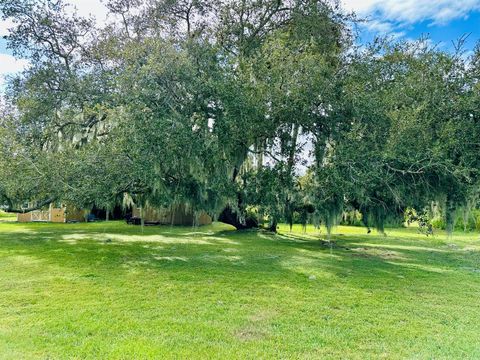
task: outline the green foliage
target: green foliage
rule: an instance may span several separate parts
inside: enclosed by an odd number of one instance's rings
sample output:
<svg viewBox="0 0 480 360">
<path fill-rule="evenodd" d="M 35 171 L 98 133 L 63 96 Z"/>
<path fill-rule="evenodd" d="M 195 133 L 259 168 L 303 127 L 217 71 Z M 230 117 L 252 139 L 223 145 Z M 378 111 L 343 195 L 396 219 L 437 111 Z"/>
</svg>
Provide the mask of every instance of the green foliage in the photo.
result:
<svg viewBox="0 0 480 360">
<path fill-rule="evenodd" d="M 478 150 L 480 102 L 478 48 L 471 58 L 433 48 L 424 38 L 412 43 L 378 39 L 364 48 L 355 48 L 352 27 L 357 19 L 344 14 L 336 1 L 245 1 L 239 2 L 110 0 L 107 5 L 119 21 L 96 27 L 93 21 L 71 14 L 65 1 L 0 0 L 1 17 L 13 19 L 17 24 L 6 38 L 13 53 L 31 58 L 33 66 L 9 82 L 1 113 L 0 197 L 3 205 L 12 208 L 27 201 L 59 200 L 79 207 L 113 208 L 127 197 L 137 204 L 166 207 L 181 203 L 196 211 L 223 217 L 239 228 L 245 227 L 249 218 L 269 219 L 272 231 L 281 218 L 291 224 L 323 221 L 329 230 L 340 221 L 345 209 L 361 212 L 363 224 L 383 232 L 385 226 L 402 223 L 406 208 L 423 209 L 438 201 L 449 230 L 453 231 L 455 211 L 475 208 L 479 198 L 479 161 Z"/>
<path fill-rule="evenodd" d="M 470 212 L 467 216 L 465 222 L 465 216 L 461 215 L 456 216 L 454 222 L 454 229 L 461 231 L 480 231 L 480 210 L 477 209 Z M 432 219 L 432 224 L 434 228 L 439 229 L 446 230 L 447 226 L 444 217 L 438 216 Z"/>
<path fill-rule="evenodd" d="M 352 210 L 348 211 L 344 211 L 342 215 L 342 218 L 340 223 L 341 225 L 352 226 L 364 226 L 364 224 L 362 221 L 362 214 L 357 210 Z"/>
<path fill-rule="evenodd" d="M 433 225 L 428 212 L 426 209 L 418 212 L 414 209 L 407 209 L 405 212 L 405 216 L 406 222 L 408 226 L 413 223 L 417 223 L 420 232 L 421 232 L 428 236 L 433 234 Z"/>
</svg>

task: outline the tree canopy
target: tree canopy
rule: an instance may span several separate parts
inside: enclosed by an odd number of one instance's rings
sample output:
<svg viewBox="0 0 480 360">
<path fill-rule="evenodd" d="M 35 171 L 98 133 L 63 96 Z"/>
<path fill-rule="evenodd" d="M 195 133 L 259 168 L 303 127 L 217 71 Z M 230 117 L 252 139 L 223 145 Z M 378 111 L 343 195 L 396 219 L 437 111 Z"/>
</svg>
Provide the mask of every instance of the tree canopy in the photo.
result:
<svg viewBox="0 0 480 360">
<path fill-rule="evenodd" d="M 39 206 L 57 200 L 80 207 L 131 204 L 165 207 L 184 203 L 196 212 L 205 211 L 242 229 L 267 220 L 274 231 L 279 220 L 293 221 L 293 214 L 325 222 L 330 229 L 344 208 L 362 212 L 365 224 L 382 230 L 386 220 L 402 217 L 407 208 L 424 209 L 438 203 L 451 227 L 455 210 L 476 206 L 479 192 L 480 85 L 480 50 L 466 58 L 460 48 L 455 52 L 441 51 L 424 39 L 412 42 L 378 39 L 369 45 L 357 46 L 353 29 L 357 18 L 344 12 L 337 1 L 301 0 L 234 1 L 200 0 L 109 0 L 110 22 L 99 25 L 92 19 L 79 17 L 66 0 L 0 0 L 0 14 L 16 24 L 6 38 L 15 55 L 31 59 L 27 70 L 10 79 L 0 112 L 0 198 L 6 210 L 22 211 L 21 204 L 36 200 Z"/>
</svg>

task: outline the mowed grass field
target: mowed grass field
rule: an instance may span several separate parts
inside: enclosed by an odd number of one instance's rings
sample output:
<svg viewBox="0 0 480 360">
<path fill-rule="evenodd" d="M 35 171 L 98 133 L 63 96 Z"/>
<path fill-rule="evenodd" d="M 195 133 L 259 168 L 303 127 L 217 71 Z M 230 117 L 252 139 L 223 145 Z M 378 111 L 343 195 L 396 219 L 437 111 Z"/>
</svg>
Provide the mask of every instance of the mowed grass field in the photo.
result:
<svg viewBox="0 0 480 360">
<path fill-rule="evenodd" d="M 5 213 L 5 212 L 0 210 L 0 222 L 12 221 L 16 221 L 17 217 L 16 214 L 9 213 Z"/>
<path fill-rule="evenodd" d="M 387 230 L 388 236 L 368 234 L 364 228 L 338 227 L 330 245 L 321 241 L 326 236 L 310 227 L 305 235 L 298 226 L 291 233 L 284 225 L 277 235 L 261 232 L 237 232 L 222 223 L 200 228 L 148 227 L 144 229 L 119 222 L 84 224 L 21 224 L 0 222 L 0 359 L 322 359 L 480 359 L 480 234 L 456 234 L 449 240 L 442 234 L 427 238 L 413 229 Z"/>
</svg>

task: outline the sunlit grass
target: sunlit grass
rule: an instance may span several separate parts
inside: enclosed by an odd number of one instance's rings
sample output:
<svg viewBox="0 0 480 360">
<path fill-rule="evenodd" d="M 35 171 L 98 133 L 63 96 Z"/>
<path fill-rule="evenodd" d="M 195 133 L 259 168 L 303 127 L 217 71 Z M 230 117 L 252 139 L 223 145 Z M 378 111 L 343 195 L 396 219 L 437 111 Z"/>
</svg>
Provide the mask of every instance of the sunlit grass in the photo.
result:
<svg viewBox="0 0 480 360">
<path fill-rule="evenodd" d="M 387 229 L 387 237 L 359 227 L 337 227 L 328 242 L 325 229 L 317 230 L 309 226 L 305 235 L 299 225 L 290 232 L 288 226 L 281 225 L 279 235 L 261 231 L 235 232 L 229 225 L 217 224 L 196 229 L 189 227 L 137 227 L 118 222 L 85 224 L 0 224 L 0 359 L 82 359 L 207 358 L 230 359 L 261 358 L 362 358 L 480 359 L 480 235 L 456 233 L 449 239 L 442 232 L 428 238 L 414 229 Z"/>
<path fill-rule="evenodd" d="M 16 221 L 17 219 L 17 218 L 16 214 L 11 213 L 7 213 L 3 211 L 0 210 L 0 222 L 11 221 Z"/>
</svg>

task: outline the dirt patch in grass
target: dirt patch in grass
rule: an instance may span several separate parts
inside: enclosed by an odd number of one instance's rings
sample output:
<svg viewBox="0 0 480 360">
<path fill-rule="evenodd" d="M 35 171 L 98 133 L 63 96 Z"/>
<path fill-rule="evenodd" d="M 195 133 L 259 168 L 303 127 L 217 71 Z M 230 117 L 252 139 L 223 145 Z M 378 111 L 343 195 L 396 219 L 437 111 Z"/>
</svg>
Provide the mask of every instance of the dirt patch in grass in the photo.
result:
<svg viewBox="0 0 480 360">
<path fill-rule="evenodd" d="M 268 323 L 277 315 L 277 312 L 269 309 L 263 309 L 254 313 L 248 317 L 248 321 L 246 325 L 242 327 L 235 332 L 235 337 L 242 341 L 252 341 L 265 339 L 269 336 Z"/>
<path fill-rule="evenodd" d="M 262 326 L 257 326 L 253 324 L 250 324 L 246 326 L 242 328 L 241 328 L 235 332 L 235 337 L 241 341 L 249 341 L 262 340 L 268 337 L 269 333 L 267 329 L 260 327 Z"/>
</svg>

